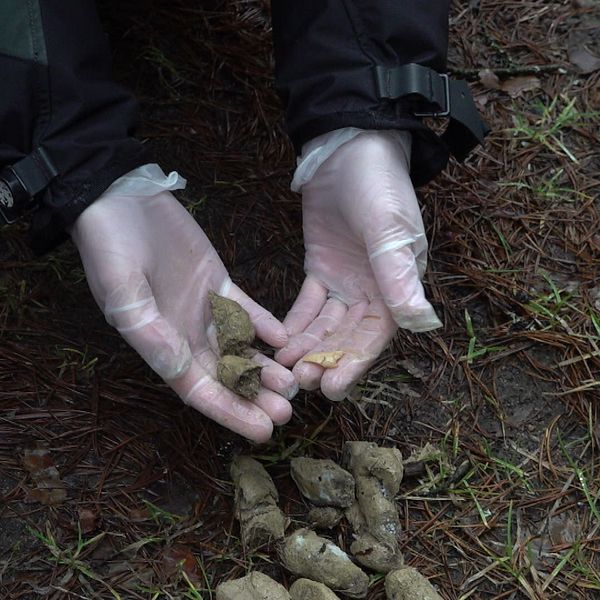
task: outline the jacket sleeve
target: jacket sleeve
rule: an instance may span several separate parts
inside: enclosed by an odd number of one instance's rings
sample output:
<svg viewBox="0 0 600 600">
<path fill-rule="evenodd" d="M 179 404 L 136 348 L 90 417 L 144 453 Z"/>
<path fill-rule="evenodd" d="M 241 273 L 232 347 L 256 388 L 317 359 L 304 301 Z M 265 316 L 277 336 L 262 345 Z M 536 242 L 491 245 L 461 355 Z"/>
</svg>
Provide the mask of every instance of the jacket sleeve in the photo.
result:
<svg viewBox="0 0 600 600">
<path fill-rule="evenodd" d="M 113 81 L 111 74 L 111 58 L 107 40 L 100 25 L 93 0 L 1 0 L 0 5 L 0 70 L 3 80 L 0 98 L 0 175 L 9 173 L 28 190 L 28 208 L 32 208 L 32 241 L 35 251 L 42 252 L 49 249 L 66 237 L 66 230 L 84 210 L 116 179 L 134 168 L 150 162 L 141 143 L 132 137 L 138 118 L 137 105 L 132 95 Z"/>
<path fill-rule="evenodd" d="M 284 104 L 287 129 L 296 150 L 299 154 L 303 144 L 314 137 L 332 130 L 350 126 L 368 129 L 409 129 L 413 135 L 411 174 L 415 185 L 424 184 L 445 167 L 451 150 L 460 160 L 464 158 L 470 149 L 483 140 L 488 127 L 480 120 L 465 82 L 453 82 L 445 92 L 459 120 L 452 119 L 445 135 L 437 137 L 424 123 L 420 113 L 436 111 L 422 110 L 422 96 L 404 92 L 415 92 L 401 67 L 412 65 L 411 75 L 428 75 L 427 84 L 449 84 L 437 75 L 445 71 L 448 36 L 449 0 L 303 0 L 299 2 L 272 0 L 273 30 L 276 70 L 276 86 Z M 464 129 L 459 119 L 467 122 L 471 126 Z M 399 93 L 390 93 L 395 86 Z"/>
</svg>

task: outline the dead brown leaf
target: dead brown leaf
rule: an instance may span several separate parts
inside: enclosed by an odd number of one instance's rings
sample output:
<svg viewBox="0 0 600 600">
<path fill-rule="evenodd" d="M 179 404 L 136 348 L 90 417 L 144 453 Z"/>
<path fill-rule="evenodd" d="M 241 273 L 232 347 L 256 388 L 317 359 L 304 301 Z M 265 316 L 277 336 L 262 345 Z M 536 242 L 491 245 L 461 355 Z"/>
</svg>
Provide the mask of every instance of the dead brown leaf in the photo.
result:
<svg viewBox="0 0 600 600">
<path fill-rule="evenodd" d="M 478 106 L 478 107 L 483 108 L 486 106 L 489 100 L 489 94 L 485 93 L 483 94 L 479 94 L 475 97 L 475 101 Z"/>
<path fill-rule="evenodd" d="M 201 582 L 201 576 L 198 563 L 190 547 L 182 544 L 177 544 L 163 551 L 161 564 L 163 576 L 167 579 L 172 578 L 182 571 L 184 572 L 192 583 L 197 584 Z"/>
<path fill-rule="evenodd" d="M 568 54 L 570 62 L 578 68 L 582 74 L 589 74 L 599 69 L 600 69 L 600 57 L 597 56 L 588 51 L 585 46 L 569 46 Z"/>
<path fill-rule="evenodd" d="M 25 502 L 39 502 L 46 505 L 57 505 L 62 503 L 67 499 L 66 487 L 63 481 L 61 481 L 59 472 L 55 465 L 47 449 L 43 448 L 35 448 L 33 449 L 26 449 L 22 458 L 22 463 L 24 467 L 30 474 L 32 479 L 35 483 L 37 487 L 27 490 Z"/>
<path fill-rule="evenodd" d="M 78 510 L 79 516 L 79 521 L 82 533 L 87 533 L 95 529 L 96 525 L 97 514 L 90 509 L 82 508 Z"/>
<path fill-rule="evenodd" d="M 67 498 L 66 490 L 63 483 L 59 481 L 57 482 L 39 482 L 37 488 L 27 490 L 24 500 L 27 503 L 33 503 L 37 502 L 49 506 L 54 506 L 62 504 Z"/>
<path fill-rule="evenodd" d="M 510 78 L 504 81 L 501 86 L 501 90 L 509 94 L 513 99 L 519 96 L 524 92 L 533 90 L 538 88 L 542 85 L 540 81 L 536 76 L 519 76 Z"/>
<path fill-rule="evenodd" d="M 33 449 L 26 449 L 23 456 L 22 461 L 23 466 L 34 478 L 40 474 L 40 472 L 50 467 L 54 467 L 54 463 L 47 449 L 39 448 Z"/>
<path fill-rule="evenodd" d="M 567 52 L 569 61 L 578 68 L 582 74 L 589 74 L 600 69 L 600 37 L 598 33 L 600 30 L 600 14 L 596 13 L 582 14 L 580 22 L 580 27 L 572 30 L 569 35 Z"/>
<path fill-rule="evenodd" d="M 480 81 L 484 86 L 485 88 L 490 89 L 497 90 L 501 89 L 501 84 L 498 76 L 489 69 L 485 69 L 479 72 L 479 77 Z"/>
<path fill-rule="evenodd" d="M 133 522 L 141 522 L 149 520 L 151 516 L 147 508 L 132 508 L 129 512 L 129 519 Z"/>
<path fill-rule="evenodd" d="M 520 96 L 524 92 L 539 88 L 541 83 L 537 77 L 529 75 L 512 77 L 501 82 L 495 73 L 488 68 L 479 72 L 479 78 L 481 83 L 488 89 L 503 91 L 508 94 L 513 98 Z"/>
</svg>

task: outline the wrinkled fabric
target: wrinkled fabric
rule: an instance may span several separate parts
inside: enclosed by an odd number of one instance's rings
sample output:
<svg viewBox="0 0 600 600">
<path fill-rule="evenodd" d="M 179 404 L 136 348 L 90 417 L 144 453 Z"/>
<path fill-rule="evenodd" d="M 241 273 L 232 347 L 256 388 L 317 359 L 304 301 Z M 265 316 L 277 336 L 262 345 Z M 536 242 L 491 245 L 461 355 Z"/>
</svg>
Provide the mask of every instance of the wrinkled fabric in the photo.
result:
<svg viewBox="0 0 600 600">
<path fill-rule="evenodd" d="M 272 0 L 273 32 L 276 88 L 284 105 L 286 129 L 299 156 L 307 142 L 327 132 L 352 127 L 368 130 L 399 130 L 412 132 L 411 178 L 415 186 L 426 184 L 447 165 L 449 152 L 444 142 L 414 114 L 410 101 L 390 101 L 379 97 L 374 75 L 375 66 L 391 67 L 414 63 L 428 67 L 440 73 L 445 71 L 448 40 L 449 0 L 393 0 L 304 0 L 300 2 L 285 0 Z"/>
<path fill-rule="evenodd" d="M 92 0 L 5 0 L 0 8 L 0 71 L 4 75 L 0 97 L 0 167 L 13 164 L 39 146 L 43 147 L 59 174 L 37 199 L 37 209 L 32 216 L 31 243 L 37 253 L 48 251 L 66 238 L 65 231 L 87 207 L 94 201 L 120 176 L 148 162 L 148 155 L 142 143 L 133 137 L 138 121 L 138 106 L 132 94 L 114 81 L 111 70 L 111 52 Z"/>
</svg>

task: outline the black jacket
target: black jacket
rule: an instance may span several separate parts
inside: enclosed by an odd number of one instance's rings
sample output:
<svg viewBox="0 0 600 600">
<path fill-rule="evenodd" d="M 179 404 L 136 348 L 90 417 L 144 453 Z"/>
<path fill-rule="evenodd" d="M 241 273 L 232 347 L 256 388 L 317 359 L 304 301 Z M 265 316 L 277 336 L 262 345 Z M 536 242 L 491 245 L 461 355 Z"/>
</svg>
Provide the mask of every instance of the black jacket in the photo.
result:
<svg viewBox="0 0 600 600">
<path fill-rule="evenodd" d="M 112 80 L 109 49 L 92 0 L 0 0 L 0 170 L 0 211 L 11 216 L 21 207 L 17 198 L 31 196 L 33 246 L 39 253 L 56 245 L 65 235 L 65 229 L 118 177 L 150 160 L 141 144 L 133 136 L 138 117 L 137 105 L 132 95 Z M 449 136 L 437 138 L 414 113 L 444 110 L 445 94 L 452 96 L 454 106 L 462 106 L 459 96 L 469 92 L 467 86 L 448 89 L 436 73 L 445 70 L 448 28 L 448 1 L 408 0 L 272 0 L 277 87 L 283 101 L 288 131 L 297 151 L 314 136 L 349 125 L 369 129 L 395 128 L 413 131 L 412 175 L 415 186 L 426 182 L 445 166 L 450 150 L 461 159 L 484 136 L 486 129 L 473 113 L 473 104 L 463 105 L 472 126 L 466 129 L 457 121 L 450 121 Z M 402 71 L 403 66 L 412 65 L 410 72 Z"/>
</svg>

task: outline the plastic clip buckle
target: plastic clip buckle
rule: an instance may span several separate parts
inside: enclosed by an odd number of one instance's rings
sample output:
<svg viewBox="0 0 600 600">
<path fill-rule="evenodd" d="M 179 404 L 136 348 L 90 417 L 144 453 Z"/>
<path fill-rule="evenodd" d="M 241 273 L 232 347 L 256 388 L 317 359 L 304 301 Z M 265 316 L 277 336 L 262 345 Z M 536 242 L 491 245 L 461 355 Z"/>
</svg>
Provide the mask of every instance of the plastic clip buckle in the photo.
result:
<svg viewBox="0 0 600 600">
<path fill-rule="evenodd" d="M 44 149 L 40 146 L 13 165 L 7 166 L 0 170 L 0 217 L 8 224 L 15 222 L 24 212 L 32 206 L 37 195 L 49 186 L 58 173 L 57 169 Z"/>
<path fill-rule="evenodd" d="M 0 171 L 0 219 L 6 224 L 11 224 L 18 220 L 19 217 L 29 203 L 30 198 L 26 189 L 20 180 L 11 168 L 7 167 Z"/>
</svg>

